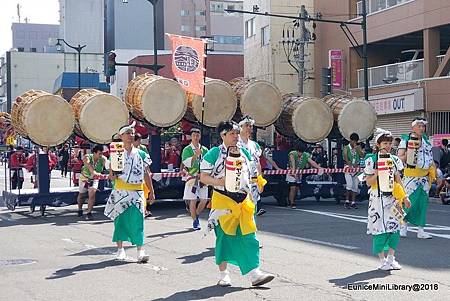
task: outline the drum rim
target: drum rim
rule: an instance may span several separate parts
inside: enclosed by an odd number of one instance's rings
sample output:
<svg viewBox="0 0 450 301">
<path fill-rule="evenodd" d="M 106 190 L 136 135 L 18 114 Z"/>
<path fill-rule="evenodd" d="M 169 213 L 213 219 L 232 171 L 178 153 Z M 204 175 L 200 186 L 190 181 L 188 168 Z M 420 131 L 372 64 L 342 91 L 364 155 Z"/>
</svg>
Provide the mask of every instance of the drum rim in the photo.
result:
<svg viewBox="0 0 450 301">
<path fill-rule="evenodd" d="M 87 130 L 86 132 L 86 127 L 85 125 L 81 123 L 81 117 L 86 110 L 87 110 L 87 106 L 83 106 L 80 111 L 80 116 L 78 121 L 76 121 L 76 126 L 77 124 L 82 134 L 86 139 L 95 143 L 102 144 L 106 144 L 111 142 L 112 140 L 112 134 L 110 138 L 111 139 L 105 140 L 99 139 L 90 135 L 90 134 Z M 94 100 L 95 98 L 105 96 L 110 97 L 117 100 L 117 102 L 124 110 L 126 117 L 124 118 L 124 122 L 122 125 L 127 123 L 129 117 L 129 113 L 128 109 L 123 101 L 115 95 L 101 91 L 99 91 L 103 93 L 100 93 L 92 95 L 86 103 L 86 104 Z M 119 130 L 118 128 L 117 131 Z"/>
<path fill-rule="evenodd" d="M 62 103 L 66 103 L 62 106 L 66 106 L 68 109 L 69 114 L 71 118 L 72 128 L 68 134 L 64 135 L 64 137 L 58 140 L 53 140 L 57 142 L 52 143 L 44 144 L 38 141 L 34 135 L 30 135 L 29 131 L 26 132 L 27 136 L 28 140 L 29 139 L 35 144 L 42 146 L 51 147 L 59 145 L 63 143 L 68 140 L 73 133 L 75 124 L 75 118 L 72 107 L 70 105 L 65 99 L 58 95 L 51 94 L 47 92 L 43 91 L 47 94 L 40 95 L 33 101 L 36 103 L 30 103 L 33 105 L 37 105 L 36 101 L 42 101 L 42 97 L 52 97 L 56 99 Z M 25 125 L 28 125 L 25 119 L 24 120 Z M 31 106 L 27 108 L 27 112 L 29 110 Z M 27 129 L 27 126 L 24 128 Z"/>
<path fill-rule="evenodd" d="M 292 119 L 292 127 L 296 136 L 297 136 L 304 141 L 310 143 L 316 143 L 324 140 L 330 133 L 333 127 L 334 121 L 333 113 L 328 105 L 320 99 L 319 98 L 309 97 L 305 97 L 305 100 L 302 102 L 295 108 L 291 117 L 293 118 L 296 113 L 301 109 L 300 107 L 309 103 L 315 102 L 316 103 L 320 103 L 320 107 L 321 105 L 328 113 L 329 117 L 329 121 L 326 128 L 325 129 L 326 134 L 322 135 L 320 138 L 316 139 L 310 139 L 308 138 L 303 135 L 299 134 L 296 123 L 294 123 Z"/>
<path fill-rule="evenodd" d="M 349 98 L 350 101 L 342 107 L 342 109 L 338 117 L 338 127 L 339 131 L 344 138 L 348 140 L 350 139 L 350 134 L 345 133 L 341 130 L 343 121 L 342 118 L 344 112 L 349 106 L 360 103 L 364 104 L 366 107 L 370 108 L 370 109 L 375 117 L 373 122 L 372 131 L 369 131 L 368 135 L 364 136 L 360 135 L 360 140 L 364 140 L 371 136 L 373 133 L 376 127 L 377 123 L 377 115 L 374 109 L 371 104 L 367 101 L 360 99 L 353 99 Z M 368 119 L 367 122 L 369 121 Z"/>
<path fill-rule="evenodd" d="M 147 116 L 146 111 L 143 105 L 142 106 L 142 112 L 146 121 L 152 125 L 157 127 L 164 128 L 170 127 L 178 123 L 184 116 L 186 112 L 187 108 L 187 99 L 186 94 L 182 87 L 181 87 L 179 83 L 167 78 L 161 76 L 153 75 L 160 80 L 161 80 L 169 82 L 174 85 L 173 86 L 178 88 L 181 92 L 180 95 L 182 95 L 184 99 L 184 104 L 182 112 L 176 119 L 175 121 L 162 123 L 156 123 Z M 154 84 L 155 84 L 155 80 L 146 85 L 142 92 L 142 95 L 144 95 L 150 87 Z"/>
<path fill-rule="evenodd" d="M 243 115 L 247 115 L 251 117 L 255 120 L 255 124 L 256 126 L 265 127 L 269 126 L 275 123 L 276 121 L 280 116 L 282 110 L 283 100 L 283 96 L 277 86 L 270 82 L 265 80 L 253 80 L 245 78 L 244 79 L 248 81 L 248 85 L 244 92 L 241 96 L 239 102 L 239 108 L 242 114 Z M 279 109 L 277 114 L 269 122 L 265 123 L 259 123 L 256 117 L 252 116 L 251 114 L 247 113 L 242 110 L 242 99 L 244 99 L 246 94 L 248 93 L 248 89 L 259 83 L 263 83 L 267 84 L 273 88 L 276 93 L 279 97 L 280 103 Z M 235 89 L 233 89 L 235 92 L 236 93 Z"/>
</svg>

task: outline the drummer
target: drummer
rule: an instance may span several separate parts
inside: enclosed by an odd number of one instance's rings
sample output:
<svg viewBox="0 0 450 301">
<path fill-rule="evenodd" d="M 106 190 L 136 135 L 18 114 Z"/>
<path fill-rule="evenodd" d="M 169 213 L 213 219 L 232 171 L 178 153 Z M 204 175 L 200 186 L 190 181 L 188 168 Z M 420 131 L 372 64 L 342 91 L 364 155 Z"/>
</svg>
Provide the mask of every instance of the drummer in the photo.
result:
<svg viewBox="0 0 450 301">
<path fill-rule="evenodd" d="M 363 159 L 365 154 L 360 145 L 358 144 L 359 140 L 359 135 L 356 133 L 352 133 L 350 136 L 350 140 L 349 144 L 344 147 L 343 152 L 343 158 L 346 164 L 345 168 L 356 168 L 360 167 L 360 163 L 361 159 Z M 346 209 L 352 208 L 357 209 L 356 200 L 356 196 L 359 192 L 359 181 L 358 177 L 359 173 L 350 173 L 345 173 L 346 187 L 346 200 L 344 206 Z"/>
</svg>

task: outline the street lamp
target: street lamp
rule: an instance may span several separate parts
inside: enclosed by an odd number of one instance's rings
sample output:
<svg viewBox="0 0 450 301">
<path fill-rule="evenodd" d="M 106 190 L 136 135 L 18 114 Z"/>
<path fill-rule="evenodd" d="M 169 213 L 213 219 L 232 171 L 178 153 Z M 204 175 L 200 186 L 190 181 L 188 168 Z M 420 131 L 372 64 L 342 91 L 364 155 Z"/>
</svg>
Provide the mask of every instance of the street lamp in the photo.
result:
<svg viewBox="0 0 450 301">
<path fill-rule="evenodd" d="M 82 49 L 86 47 L 86 45 L 80 46 L 78 43 L 78 46 L 73 46 L 66 42 L 64 39 L 58 38 L 57 41 L 56 45 L 55 45 L 58 52 L 60 52 L 62 47 L 61 42 L 62 42 L 67 46 L 77 51 L 78 55 L 78 91 L 82 90 L 81 89 L 81 53 Z"/>
</svg>

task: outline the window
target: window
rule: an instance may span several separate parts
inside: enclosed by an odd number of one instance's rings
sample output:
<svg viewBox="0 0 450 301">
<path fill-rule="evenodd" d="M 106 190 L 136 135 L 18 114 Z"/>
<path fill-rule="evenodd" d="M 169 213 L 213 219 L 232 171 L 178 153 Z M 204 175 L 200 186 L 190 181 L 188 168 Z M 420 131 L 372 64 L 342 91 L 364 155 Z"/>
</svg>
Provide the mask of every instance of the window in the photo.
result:
<svg viewBox="0 0 450 301">
<path fill-rule="evenodd" d="M 196 16 L 206 16 L 206 11 L 202 10 L 200 11 L 196 11 Z"/>
<path fill-rule="evenodd" d="M 31 49 L 30 47 L 30 51 L 33 52 L 37 52 L 36 48 L 32 47 Z"/>
<path fill-rule="evenodd" d="M 251 37 L 255 35 L 256 28 L 255 27 L 255 18 L 251 18 L 245 22 L 245 28 L 246 38 L 247 38 Z"/>
<path fill-rule="evenodd" d="M 216 35 L 212 38 L 218 43 L 216 44 L 225 44 L 238 45 L 242 45 L 243 43 L 243 37 L 241 36 L 230 36 Z"/>
<path fill-rule="evenodd" d="M 189 11 L 187 10 L 181 10 L 181 16 L 189 16 Z"/>
<path fill-rule="evenodd" d="M 206 31 L 206 26 L 204 25 L 200 25 L 202 26 L 196 26 L 196 31 Z"/>
<path fill-rule="evenodd" d="M 18 52 L 24 52 L 24 47 L 18 47 L 17 50 L 18 48 Z"/>
<path fill-rule="evenodd" d="M 227 5 L 227 9 L 231 10 L 235 10 L 235 5 L 229 5 L 231 4 Z"/>
<path fill-rule="evenodd" d="M 190 27 L 187 25 L 182 25 L 181 27 L 181 31 L 184 32 L 189 32 L 190 31 Z"/>
<path fill-rule="evenodd" d="M 217 12 L 222 13 L 224 12 L 224 8 L 223 3 L 211 3 L 210 6 L 210 11 L 213 12 Z"/>
<path fill-rule="evenodd" d="M 270 33 L 269 26 L 266 26 L 261 29 L 261 46 L 264 46 L 269 44 L 270 37 Z"/>
</svg>

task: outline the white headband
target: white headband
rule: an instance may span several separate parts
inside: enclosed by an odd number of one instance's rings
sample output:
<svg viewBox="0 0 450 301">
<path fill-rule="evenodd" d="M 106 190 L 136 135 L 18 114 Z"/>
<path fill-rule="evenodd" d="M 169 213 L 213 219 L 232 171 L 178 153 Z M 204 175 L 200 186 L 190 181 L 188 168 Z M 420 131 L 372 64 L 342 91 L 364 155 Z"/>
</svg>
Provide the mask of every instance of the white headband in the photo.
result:
<svg viewBox="0 0 450 301">
<path fill-rule="evenodd" d="M 224 130 L 221 131 L 220 135 L 225 134 L 228 132 L 233 131 L 233 130 L 238 132 L 240 131 L 240 127 L 237 124 L 233 123 L 232 126 L 233 124 L 233 128 L 229 130 L 224 129 Z"/>
<path fill-rule="evenodd" d="M 425 125 L 429 124 L 428 123 L 427 120 L 423 118 L 424 119 L 417 119 L 413 121 L 411 125 L 413 126 L 411 127 L 413 127 L 419 123 L 421 123 Z"/>
<path fill-rule="evenodd" d="M 125 133 L 130 130 L 132 130 L 134 133 L 136 123 L 134 120 L 133 123 L 129 125 L 121 127 L 119 131 L 120 136 L 121 135 Z"/>
<path fill-rule="evenodd" d="M 255 124 L 255 120 L 248 116 L 246 116 L 239 122 L 239 126 L 241 126 L 247 123 L 251 123 L 249 124 L 253 125 Z"/>
<path fill-rule="evenodd" d="M 381 128 L 376 128 L 375 134 L 376 134 L 375 142 L 378 143 L 378 140 L 383 136 L 392 136 L 392 133 L 389 131 L 385 130 Z"/>
</svg>

